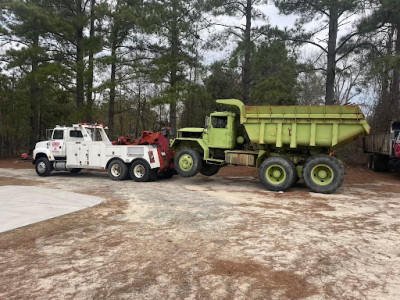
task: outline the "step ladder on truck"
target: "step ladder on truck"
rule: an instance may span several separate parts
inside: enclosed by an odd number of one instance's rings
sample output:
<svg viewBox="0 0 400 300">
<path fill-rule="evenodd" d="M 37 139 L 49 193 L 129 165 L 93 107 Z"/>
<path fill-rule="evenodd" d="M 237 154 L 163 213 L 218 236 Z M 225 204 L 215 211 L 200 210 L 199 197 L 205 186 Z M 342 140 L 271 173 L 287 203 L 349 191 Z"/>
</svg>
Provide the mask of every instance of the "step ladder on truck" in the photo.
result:
<svg viewBox="0 0 400 300">
<path fill-rule="evenodd" d="M 163 149 L 158 145 L 158 141 L 153 141 L 153 144 L 116 145 L 111 143 L 105 131 L 107 127 L 100 124 L 92 124 L 82 123 L 75 124 L 70 127 L 64 126 L 57 126 L 50 132 L 48 140 L 37 143 L 33 152 L 33 164 L 35 165 L 36 173 L 40 176 L 48 176 L 54 171 L 68 171 L 75 174 L 83 169 L 104 170 L 108 170 L 109 177 L 113 180 L 122 180 L 130 177 L 134 180 L 140 182 L 148 181 L 159 177 L 163 177 L 164 173 L 169 173 L 174 169 L 169 149 Z"/>
</svg>

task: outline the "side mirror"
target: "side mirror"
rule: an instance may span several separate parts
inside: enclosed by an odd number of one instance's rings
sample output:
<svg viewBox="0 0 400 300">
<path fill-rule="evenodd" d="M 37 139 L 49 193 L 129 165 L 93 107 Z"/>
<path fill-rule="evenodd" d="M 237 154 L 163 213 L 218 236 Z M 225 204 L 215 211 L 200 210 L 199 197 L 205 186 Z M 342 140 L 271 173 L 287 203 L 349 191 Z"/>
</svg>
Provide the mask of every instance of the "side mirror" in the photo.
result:
<svg viewBox="0 0 400 300">
<path fill-rule="evenodd" d="M 206 116 L 205 121 L 205 128 L 208 128 L 209 124 L 209 120 L 210 120 L 209 116 Z"/>
</svg>

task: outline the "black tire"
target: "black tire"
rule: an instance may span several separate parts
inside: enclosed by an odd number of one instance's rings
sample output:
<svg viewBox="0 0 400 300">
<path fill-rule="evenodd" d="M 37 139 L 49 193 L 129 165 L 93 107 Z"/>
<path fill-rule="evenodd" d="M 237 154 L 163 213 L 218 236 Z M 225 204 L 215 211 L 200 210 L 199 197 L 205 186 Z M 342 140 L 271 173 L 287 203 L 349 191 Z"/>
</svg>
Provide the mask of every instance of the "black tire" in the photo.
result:
<svg viewBox="0 0 400 300">
<path fill-rule="evenodd" d="M 309 189 L 314 192 L 328 194 L 334 193 L 336 191 L 340 188 L 343 182 L 344 178 L 344 167 L 339 161 L 336 157 L 331 156 L 324 154 L 312 156 L 306 162 L 303 168 L 303 179 Z"/>
<path fill-rule="evenodd" d="M 83 170 L 80 168 L 72 168 L 74 169 L 70 169 L 69 171 L 71 174 L 75 174 L 80 172 Z"/>
<path fill-rule="evenodd" d="M 296 170 L 292 185 L 290 186 L 294 186 L 300 179 L 297 173 L 297 170 Z"/>
<path fill-rule="evenodd" d="M 204 162 L 202 164 L 202 169 L 201 167 L 200 173 L 205 176 L 212 176 L 218 173 L 218 172 L 221 167 L 220 165 L 208 164 Z"/>
<path fill-rule="evenodd" d="M 371 170 L 372 170 L 372 167 L 373 155 L 368 155 L 367 162 L 367 168 Z"/>
<path fill-rule="evenodd" d="M 162 174 L 157 174 L 158 178 L 161 179 L 171 179 L 175 174 L 176 176 L 176 170 L 174 169 L 169 169 L 165 170 Z"/>
<path fill-rule="evenodd" d="M 264 160 L 259 169 L 259 179 L 263 186 L 272 191 L 285 191 L 289 189 L 294 183 L 297 176 L 296 173 L 296 169 L 294 163 L 289 159 L 285 157 L 271 157 L 265 160 Z"/>
<path fill-rule="evenodd" d="M 111 179 L 116 181 L 120 181 L 126 179 L 128 172 L 128 168 L 126 164 L 120 160 L 119 159 L 115 159 L 111 161 L 108 167 L 108 174 Z"/>
<path fill-rule="evenodd" d="M 375 155 L 371 155 L 371 170 L 375 171 L 376 172 L 383 172 L 388 170 L 389 169 L 388 164 L 388 159 L 383 156 Z"/>
<path fill-rule="evenodd" d="M 202 167 L 202 161 L 199 153 L 195 150 L 190 148 L 186 148 L 186 149 L 181 150 L 178 154 L 175 159 L 175 168 L 176 170 L 181 176 L 186 177 L 190 177 L 194 176 L 199 173 Z"/>
<path fill-rule="evenodd" d="M 52 164 L 48 159 L 47 157 L 42 157 L 37 160 L 36 159 L 35 168 L 36 172 L 38 175 L 43 177 L 48 176 L 51 174 L 52 168 L 53 170 Z"/>
<path fill-rule="evenodd" d="M 140 159 L 135 161 L 131 164 L 129 171 L 130 176 L 134 181 L 139 182 L 146 182 L 150 180 L 150 179 L 154 179 L 156 173 L 151 169 L 149 164 L 144 160 Z"/>
</svg>

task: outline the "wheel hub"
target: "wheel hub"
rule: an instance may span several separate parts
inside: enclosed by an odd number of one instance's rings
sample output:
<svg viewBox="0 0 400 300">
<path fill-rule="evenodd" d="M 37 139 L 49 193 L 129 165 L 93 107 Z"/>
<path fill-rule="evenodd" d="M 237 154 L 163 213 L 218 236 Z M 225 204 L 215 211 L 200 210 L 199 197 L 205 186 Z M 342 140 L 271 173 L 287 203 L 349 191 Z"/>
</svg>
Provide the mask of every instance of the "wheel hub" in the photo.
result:
<svg viewBox="0 0 400 300">
<path fill-rule="evenodd" d="M 179 165 L 182 170 L 187 171 L 191 170 L 191 169 L 193 165 L 193 159 L 190 155 L 186 154 L 183 154 L 179 161 Z"/>
<path fill-rule="evenodd" d="M 111 169 L 111 172 L 114 177 L 118 177 L 121 173 L 121 168 L 118 164 L 114 164 Z"/>
<path fill-rule="evenodd" d="M 333 181 L 334 177 L 334 173 L 332 169 L 329 165 L 325 164 L 317 164 L 311 171 L 311 178 L 316 184 L 321 185 L 327 185 L 331 183 Z"/>
<path fill-rule="evenodd" d="M 274 176 L 272 177 L 279 178 L 281 175 L 281 171 L 279 170 L 274 170 L 272 174 Z"/>
<path fill-rule="evenodd" d="M 40 162 L 37 167 L 38 172 L 43 173 L 45 172 L 46 168 L 46 166 L 44 162 Z"/>
<path fill-rule="evenodd" d="M 266 171 L 266 178 L 271 184 L 278 185 L 284 182 L 286 178 L 286 174 L 285 169 L 281 166 L 277 164 L 276 164 L 269 166 Z"/>
<path fill-rule="evenodd" d="M 328 175 L 329 174 L 325 171 L 327 170 L 320 170 L 318 173 L 318 177 L 322 179 L 325 179 Z"/>
<path fill-rule="evenodd" d="M 140 178 L 142 178 L 145 174 L 145 169 L 143 165 L 136 165 L 134 168 L 134 173 L 135 177 Z"/>
</svg>

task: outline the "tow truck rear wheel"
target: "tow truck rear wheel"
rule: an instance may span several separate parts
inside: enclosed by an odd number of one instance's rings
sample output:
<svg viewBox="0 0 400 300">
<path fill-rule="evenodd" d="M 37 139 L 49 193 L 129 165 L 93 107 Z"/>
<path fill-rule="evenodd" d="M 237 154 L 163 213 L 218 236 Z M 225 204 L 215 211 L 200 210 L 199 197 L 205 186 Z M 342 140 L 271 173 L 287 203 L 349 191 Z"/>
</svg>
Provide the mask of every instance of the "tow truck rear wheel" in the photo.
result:
<svg viewBox="0 0 400 300">
<path fill-rule="evenodd" d="M 285 157 L 271 157 L 263 161 L 259 169 L 259 177 L 260 181 L 268 190 L 275 191 L 285 191 L 289 189 L 293 185 L 296 178 L 296 168 L 293 162 L 289 159 Z"/>
<path fill-rule="evenodd" d="M 47 157 L 41 157 L 36 161 L 35 166 L 36 173 L 40 176 L 49 176 L 52 170 L 52 165 L 48 159 Z"/>
<path fill-rule="evenodd" d="M 148 181 L 154 177 L 153 175 L 152 177 L 152 171 L 149 165 L 146 161 L 140 159 L 135 161 L 131 164 L 129 171 L 129 173 L 132 179 L 137 182 L 144 182 Z"/>
<path fill-rule="evenodd" d="M 201 174 L 205 176 L 212 176 L 218 173 L 219 170 L 221 166 L 218 165 L 208 164 L 204 162 L 203 161 L 202 167 L 200 171 Z"/>
<path fill-rule="evenodd" d="M 116 159 L 115 159 L 109 163 L 108 172 L 109 177 L 113 180 L 118 181 L 124 180 L 127 176 L 128 172 L 128 168 L 126 164 L 120 160 Z"/>
<path fill-rule="evenodd" d="M 202 161 L 199 152 L 195 150 L 190 148 L 186 148 L 186 149 L 181 150 L 178 154 L 175 159 L 175 166 L 176 170 L 181 176 L 186 177 L 190 177 L 194 176 L 201 170 L 202 166 Z"/>
<path fill-rule="evenodd" d="M 337 158 L 324 154 L 312 156 L 306 162 L 303 168 L 303 179 L 309 189 L 314 192 L 328 194 L 334 193 L 342 185 L 344 178 L 344 168 Z"/>
<path fill-rule="evenodd" d="M 162 174 L 157 174 L 157 177 L 160 179 L 171 179 L 175 174 L 176 176 L 176 170 L 174 169 L 169 169 L 165 170 Z"/>
</svg>

